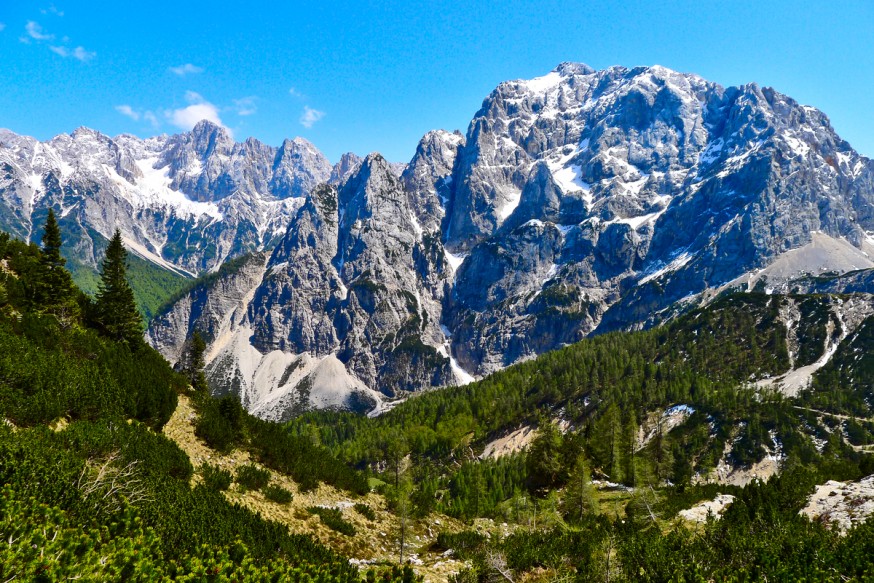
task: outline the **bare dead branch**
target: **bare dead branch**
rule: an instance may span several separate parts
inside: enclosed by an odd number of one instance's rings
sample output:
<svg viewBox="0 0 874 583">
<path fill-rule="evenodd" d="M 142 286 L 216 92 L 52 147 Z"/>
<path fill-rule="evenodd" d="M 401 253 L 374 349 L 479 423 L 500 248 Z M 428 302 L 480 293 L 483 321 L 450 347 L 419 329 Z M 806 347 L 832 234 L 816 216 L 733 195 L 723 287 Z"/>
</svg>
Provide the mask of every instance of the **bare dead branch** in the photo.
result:
<svg viewBox="0 0 874 583">
<path fill-rule="evenodd" d="M 511 571 L 507 565 L 506 557 L 503 553 L 496 551 L 489 551 L 486 557 L 486 565 L 498 574 L 504 579 L 510 583 L 514 583 Z"/>
<path fill-rule="evenodd" d="M 126 504 L 134 505 L 148 499 L 148 491 L 143 482 L 139 477 L 139 460 L 132 461 L 122 466 L 119 452 L 115 451 L 102 460 L 88 459 L 77 480 L 76 485 L 81 494 L 83 500 L 91 505 L 95 513 L 112 513 L 118 511 Z"/>
</svg>

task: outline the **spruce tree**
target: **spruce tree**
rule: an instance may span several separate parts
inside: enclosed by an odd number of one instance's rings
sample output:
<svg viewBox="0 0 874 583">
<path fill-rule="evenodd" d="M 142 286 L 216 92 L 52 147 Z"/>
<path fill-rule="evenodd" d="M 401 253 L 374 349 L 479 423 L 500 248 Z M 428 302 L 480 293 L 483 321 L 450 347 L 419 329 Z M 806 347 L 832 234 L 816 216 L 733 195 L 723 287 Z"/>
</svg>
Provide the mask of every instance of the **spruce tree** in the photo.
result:
<svg viewBox="0 0 874 583">
<path fill-rule="evenodd" d="M 611 480 L 620 484 L 623 480 L 623 457 L 622 435 L 621 412 L 616 402 L 611 402 L 604 412 L 593 424 L 589 443 L 593 460 L 599 464 L 602 471 L 608 474 Z"/>
<path fill-rule="evenodd" d="M 547 418 L 541 418 L 537 433 L 530 446 L 526 458 L 526 462 L 530 487 L 532 491 L 539 489 L 556 485 L 560 479 L 563 467 L 562 452 L 562 436 L 556 425 Z"/>
<path fill-rule="evenodd" d="M 624 477 L 624 483 L 629 486 L 636 486 L 638 478 L 637 474 L 638 464 L 636 458 L 637 449 L 638 427 L 634 414 L 630 413 L 627 421 L 624 427 L 622 448 L 624 455 L 623 461 L 624 465 L 623 471 Z"/>
<path fill-rule="evenodd" d="M 185 371 L 193 388 L 198 391 L 203 392 L 208 392 L 208 384 L 204 373 L 205 363 L 205 359 L 206 343 L 199 331 L 195 331 L 191 338 L 189 348 L 188 361 Z"/>
<path fill-rule="evenodd" d="M 581 522 L 587 513 L 598 513 L 597 493 L 591 482 L 591 472 L 589 464 L 584 455 L 580 454 L 577 458 L 573 468 L 570 473 L 569 479 L 563 493 L 562 504 L 565 516 L 570 522 Z"/>
<path fill-rule="evenodd" d="M 122 242 L 120 231 L 117 229 L 109 244 L 102 266 L 101 277 L 95 307 L 97 320 L 106 335 L 113 339 L 135 345 L 142 341 L 142 321 L 136 306 L 133 292 L 126 277 L 126 264 L 127 252 Z"/>
<path fill-rule="evenodd" d="M 42 240 L 43 245 L 40 257 L 40 266 L 38 280 L 36 284 L 36 295 L 35 299 L 38 309 L 53 313 L 60 316 L 68 316 L 75 310 L 76 306 L 74 299 L 74 287 L 70 273 L 64 268 L 65 260 L 60 253 L 62 242 L 61 233 L 53 211 L 49 209 Z"/>
</svg>

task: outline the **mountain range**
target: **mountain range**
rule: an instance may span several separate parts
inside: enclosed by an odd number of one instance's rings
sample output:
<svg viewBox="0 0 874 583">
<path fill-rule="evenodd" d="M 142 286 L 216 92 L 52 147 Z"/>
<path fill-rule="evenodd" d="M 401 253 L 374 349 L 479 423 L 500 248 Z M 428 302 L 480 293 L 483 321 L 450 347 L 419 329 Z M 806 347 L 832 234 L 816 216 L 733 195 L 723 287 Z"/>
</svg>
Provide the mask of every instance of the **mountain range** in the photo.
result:
<svg viewBox="0 0 874 583">
<path fill-rule="evenodd" d="M 48 207 L 59 214 L 70 261 L 95 268 L 105 240 L 119 227 L 131 251 L 160 267 L 188 276 L 207 274 L 150 323 L 146 338 L 173 363 L 181 361 L 195 329 L 207 339 L 207 375 L 214 393 L 235 393 L 249 410 L 266 419 L 282 420 L 308 409 L 329 407 L 378 412 L 409 392 L 466 382 L 597 333 L 652 326 L 732 290 L 874 292 L 874 164 L 840 138 L 822 112 L 755 84 L 727 87 L 661 67 L 595 69 L 565 62 L 544 77 L 501 83 L 485 100 L 464 134 L 436 130 L 423 136 L 409 165 L 391 164 L 378 154 L 345 156 L 334 166 L 311 144 L 299 138 L 273 148 L 251 139 L 236 144 L 225 129 L 205 121 L 188 133 L 144 140 L 126 135 L 110 138 L 86 128 L 43 142 L 0 130 L 0 229 L 35 241 Z M 845 330 L 827 337 L 834 344 L 850 334 Z"/>
</svg>

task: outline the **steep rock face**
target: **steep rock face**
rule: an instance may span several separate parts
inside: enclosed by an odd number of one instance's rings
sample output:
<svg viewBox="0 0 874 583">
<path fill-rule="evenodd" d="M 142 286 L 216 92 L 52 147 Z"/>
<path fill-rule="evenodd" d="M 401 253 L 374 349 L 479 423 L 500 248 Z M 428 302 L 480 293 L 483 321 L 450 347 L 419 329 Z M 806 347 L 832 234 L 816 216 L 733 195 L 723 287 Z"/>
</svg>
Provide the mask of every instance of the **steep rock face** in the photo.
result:
<svg viewBox="0 0 874 583">
<path fill-rule="evenodd" d="M 426 257 L 422 233 L 401 183 L 381 156 L 371 155 L 365 159 L 359 172 L 347 181 L 339 193 L 339 206 L 343 209 L 339 224 L 338 250 L 334 263 L 349 287 L 347 301 L 337 319 L 337 328 L 344 338 L 339 356 L 369 387 L 387 376 L 392 382 L 381 384 L 390 395 L 398 389 L 409 390 L 426 383 L 449 382 L 449 362 L 435 348 L 442 345 L 443 335 L 439 328 L 440 306 L 427 292 L 423 282 L 436 268 L 426 260 L 416 266 L 416 257 Z M 360 350 L 367 347 L 380 347 L 372 350 Z"/>
<path fill-rule="evenodd" d="M 341 186 L 353 173 L 357 171 L 363 161 L 361 157 L 353 153 L 349 152 L 342 155 L 338 163 L 333 166 L 328 183 L 335 186 Z"/>
<path fill-rule="evenodd" d="M 502 83 L 485 101 L 464 135 L 429 131 L 397 181 L 397 170 L 374 154 L 362 161 L 347 155 L 331 172 L 330 182 L 340 189 L 318 188 L 294 215 L 247 307 L 235 355 L 226 347 L 209 366 L 247 380 L 236 389 L 258 414 L 279 416 L 320 404 L 318 394 L 335 395 L 324 401 L 352 408 L 378 407 L 381 396 L 468 380 L 601 331 L 651 325 L 730 289 L 864 291 L 870 287 L 868 272 L 874 263 L 874 165 L 837 136 L 822 113 L 769 89 L 752 85 L 725 88 L 697 77 L 658 67 L 593 69 L 581 64 L 563 64 L 542 78 Z M 296 358 L 293 372 L 264 363 Z M 333 372 L 314 376 L 315 365 Z"/>
<path fill-rule="evenodd" d="M 322 357 L 334 351 L 338 344 L 333 314 L 340 302 L 345 299 L 346 289 L 332 262 L 337 253 L 338 225 L 337 191 L 332 187 L 323 184 L 314 191 L 294 218 L 285 236 L 273 253 L 267 271 L 248 308 L 250 318 L 254 324 L 253 345 L 263 352 L 276 349 L 297 353 L 309 352 Z"/>
<path fill-rule="evenodd" d="M 409 194 L 411 207 L 419 227 L 424 231 L 430 233 L 441 232 L 445 211 L 451 195 L 452 172 L 459 147 L 463 144 L 464 138 L 458 133 L 451 133 L 443 131 L 430 131 L 420 140 L 414 156 L 400 177 L 405 189 Z"/>
<path fill-rule="evenodd" d="M 444 316 L 462 365 L 480 374 L 594 332 L 634 326 L 681 300 L 724 285 L 753 270 L 765 268 L 788 251 L 809 245 L 818 232 L 867 252 L 873 240 L 871 162 L 859 156 L 834 133 L 823 113 L 756 85 L 728 88 L 659 67 L 595 71 L 582 65 L 564 64 L 543 78 L 501 84 L 484 103 L 471 125 L 453 173 L 454 196 L 445 235 L 447 248 L 465 257 Z M 517 245 L 527 237 L 533 242 L 523 250 Z M 527 269 L 526 276 L 504 272 Z M 528 254 L 527 260 L 515 260 L 515 254 Z"/>
<path fill-rule="evenodd" d="M 0 134 L 0 228 L 23 238 L 38 239 L 48 207 L 59 215 L 71 260 L 96 267 L 101 244 L 119 227 L 131 251 L 167 268 L 195 273 L 217 268 L 225 259 L 274 246 L 307 192 L 330 177 L 332 167 L 313 145 L 300 138 L 285 142 L 280 149 L 269 147 L 251 138 L 243 143 L 235 143 L 225 129 L 203 120 L 189 133 L 143 140 L 127 135 L 111 138 L 84 127 L 44 143 L 3 130 Z"/>
<path fill-rule="evenodd" d="M 188 347 L 187 342 L 196 329 L 213 348 L 225 341 L 222 337 L 232 323 L 241 321 L 245 313 L 245 307 L 253 291 L 262 280 L 268 256 L 262 252 L 242 257 L 226 265 L 207 281 L 195 287 L 173 305 L 171 309 L 158 317 L 151 324 L 146 335 L 147 341 L 158 350 L 172 363 L 179 363 Z"/>
<path fill-rule="evenodd" d="M 430 292 L 447 272 L 438 238 L 425 240 L 410 206 L 408 195 L 389 164 L 379 155 L 369 155 L 339 191 L 327 184 L 317 187 L 304 202 L 265 265 L 256 264 L 211 283 L 214 291 L 194 291 L 151 325 L 149 340 L 169 358 L 178 360 L 189 332 L 198 329 L 210 340 L 207 375 L 215 390 L 238 394 L 249 409 L 268 418 L 282 418 L 318 405 L 368 411 L 379 405 L 383 395 L 391 397 L 426 386 L 441 386 L 455 382 L 444 344 L 446 339 L 440 327 L 441 301 Z M 200 305 L 214 294 L 225 298 L 222 318 Z"/>
<path fill-rule="evenodd" d="M 285 140 L 273 159 L 272 176 L 268 189 L 278 198 L 303 197 L 328 178 L 334 169 L 324 156 L 309 142 L 300 137 L 293 140 Z"/>
<path fill-rule="evenodd" d="M 301 138 L 286 140 L 278 149 L 266 145 L 251 137 L 242 143 L 235 143 L 226 129 L 207 122 L 199 122 L 191 132 L 170 137 L 159 161 L 160 166 L 168 165 L 171 180 L 170 187 L 197 201 L 218 201 L 236 192 L 267 194 L 277 199 L 303 196 L 318 184 L 327 180 L 332 170 L 330 163 L 312 144 Z"/>
</svg>

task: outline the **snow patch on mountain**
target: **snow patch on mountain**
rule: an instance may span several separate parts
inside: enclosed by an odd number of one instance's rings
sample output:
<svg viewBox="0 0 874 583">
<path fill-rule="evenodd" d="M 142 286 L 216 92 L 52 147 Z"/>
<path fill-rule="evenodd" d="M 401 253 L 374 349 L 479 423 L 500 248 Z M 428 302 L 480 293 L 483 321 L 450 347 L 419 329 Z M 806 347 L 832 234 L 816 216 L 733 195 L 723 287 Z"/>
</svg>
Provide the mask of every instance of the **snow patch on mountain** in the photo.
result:
<svg viewBox="0 0 874 583">
<path fill-rule="evenodd" d="M 206 216 L 218 221 L 223 220 L 223 216 L 215 203 L 192 201 L 179 191 L 169 188 L 172 181 L 169 175 L 170 166 L 158 167 L 158 156 L 137 161 L 136 163 L 142 173 L 142 177 L 137 182 L 138 189 L 135 196 L 128 197 L 130 201 L 139 208 L 154 206 L 165 206 L 172 210 L 178 217 L 195 217 Z"/>
<path fill-rule="evenodd" d="M 454 274 L 465 260 L 468 254 L 454 254 L 445 247 L 443 249 L 445 258 L 451 269 Z"/>
<path fill-rule="evenodd" d="M 669 263 L 653 272 L 646 275 L 639 280 L 639 284 L 642 285 L 659 278 L 671 272 L 674 272 L 679 270 L 685 266 L 693 259 L 693 255 L 688 252 L 682 252 Z"/>
<path fill-rule="evenodd" d="M 522 84 L 530 91 L 537 93 L 541 93 L 553 88 L 560 84 L 564 78 L 558 71 L 552 71 L 546 75 L 522 82 Z"/>
<path fill-rule="evenodd" d="M 122 236 L 122 240 L 125 246 L 131 251 L 142 258 L 145 259 L 170 271 L 188 277 L 193 277 L 196 275 L 178 267 L 166 260 L 156 253 L 150 250 L 139 242 L 127 236 Z"/>
</svg>

